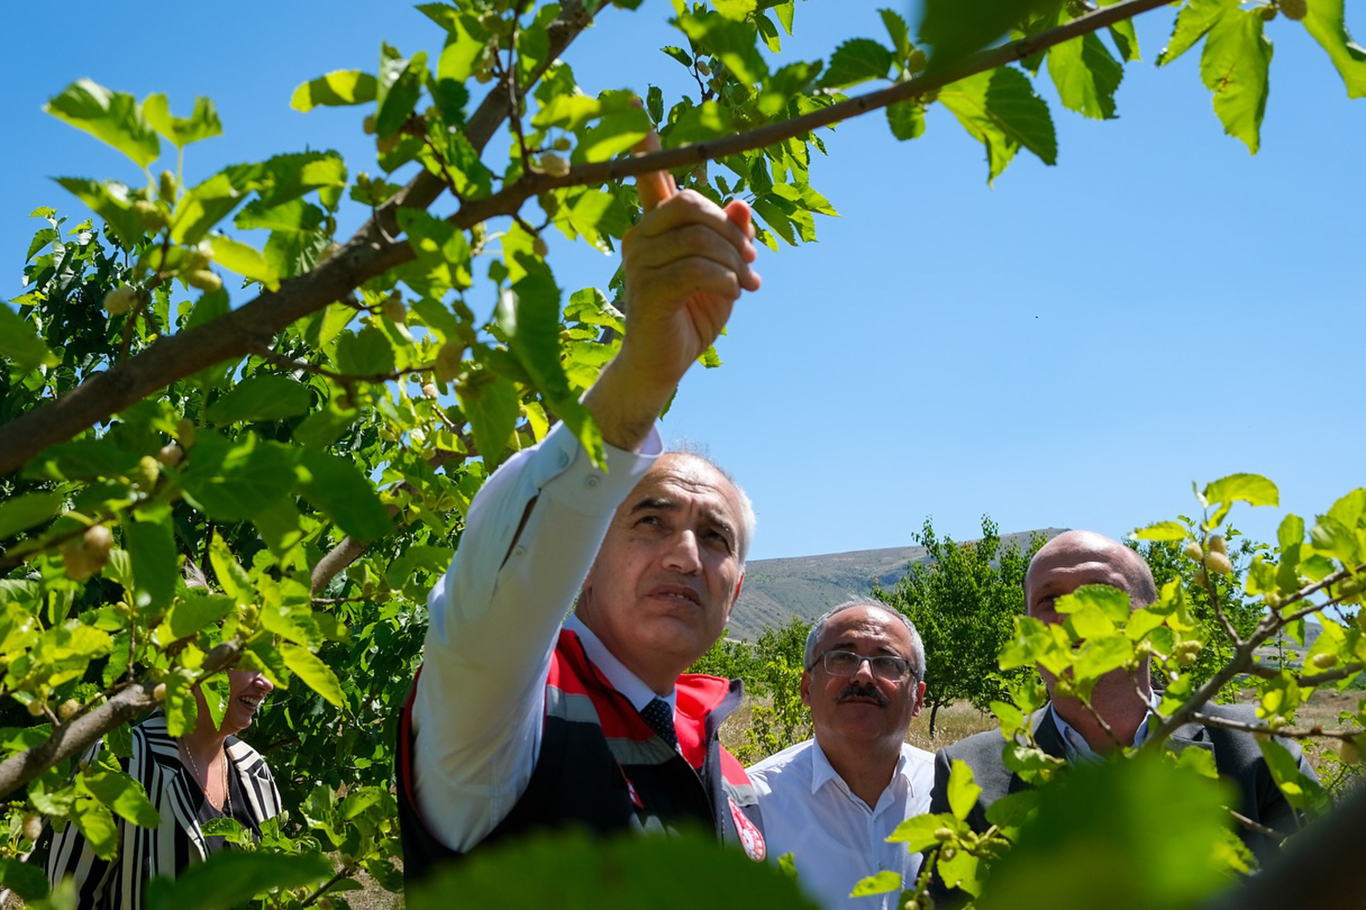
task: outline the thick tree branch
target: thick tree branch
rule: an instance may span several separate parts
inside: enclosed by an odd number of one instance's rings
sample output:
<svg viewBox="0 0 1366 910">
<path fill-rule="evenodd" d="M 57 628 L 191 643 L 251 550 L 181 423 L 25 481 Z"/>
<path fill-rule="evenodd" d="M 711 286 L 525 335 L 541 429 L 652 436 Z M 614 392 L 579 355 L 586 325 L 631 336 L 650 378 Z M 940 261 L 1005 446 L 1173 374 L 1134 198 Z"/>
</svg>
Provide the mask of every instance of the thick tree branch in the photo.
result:
<svg viewBox="0 0 1366 910">
<path fill-rule="evenodd" d="M 400 208 L 428 208 L 445 189 L 442 179 L 424 170 L 370 218 L 342 248 L 308 274 L 283 282 L 279 291 L 264 293 L 240 308 L 195 329 L 163 337 L 139 355 L 97 375 L 50 404 L 31 411 L 0 428 L 0 476 L 14 472 L 48 446 L 69 439 L 85 429 L 178 380 L 217 363 L 243 356 L 254 348 L 266 345 L 285 327 L 345 296 L 362 282 L 414 258 L 408 243 L 389 239 L 398 232 L 397 213 Z M 548 58 L 536 77 L 593 21 L 593 13 L 577 0 L 563 3 L 561 15 L 548 27 L 550 43 Z M 466 123 L 465 134 L 477 152 L 481 151 L 509 113 L 507 93 L 492 92 L 483 101 Z"/>
<path fill-rule="evenodd" d="M 150 679 L 143 679 L 119 692 L 98 707 L 64 725 L 58 725 L 44 742 L 0 762 L 0 799 L 5 798 L 48 769 L 83 751 L 99 737 L 156 706 L 158 702 L 153 696 L 157 683 Z M 201 667 L 201 676 L 206 677 L 235 664 L 240 653 L 239 645 L 228 641 L 211 651 Z"/>
<path fill-rule="evenodd" d="M 278 292 L 263 294 L 239 309 L 195 329 L 161 339 L 137 357 L 93 378 L 58 400 L 8 423 L 0 436 L 0 476 L 16 470 L 45 447 L 66 439 L 175 381 L 214 364 L 244 355 L 254 346 L 268 343 L 283 328 L 340 298 L 362 282 L 414 258 L 408 244 L 389 240 L 397 230 L 398 207 L 427 208 L 445 187 L 441 179 L 425 170 L 378 211 L 339 252 L 307 275 L 285 281 Z M 648 171 L 678 167 L 762 147 L 924 94 L 963 78 L 1004 65 L 1165 4 L 1166 0 L 1121 0 L 1041 34 L 977 53 L 962 61 L 893 86 L 864 94 L 812 113 L 731 136 L 636 157 L 580 166 L 559 177 L 533 172 L 495 194 L 463 205 L 448 221 L 461 228 L 517 212 L 524 200 L 553 188 L 613 182 Z M 466 126 L 477 151 L 507 115 L 510 102 L 503 92 L 492 92 Z M 593 18 L 580 3 L 568 3 L 551 28 L 551 61 Z"/>
</svg>

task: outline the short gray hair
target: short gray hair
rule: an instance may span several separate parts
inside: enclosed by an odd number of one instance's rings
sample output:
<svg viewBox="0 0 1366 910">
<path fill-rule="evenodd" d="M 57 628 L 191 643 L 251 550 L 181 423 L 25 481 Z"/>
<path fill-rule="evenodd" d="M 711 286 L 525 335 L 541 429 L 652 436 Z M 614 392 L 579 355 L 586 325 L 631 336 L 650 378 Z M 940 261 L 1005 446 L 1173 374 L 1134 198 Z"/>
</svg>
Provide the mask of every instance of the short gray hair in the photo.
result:
<svg viewBox="0 0 1366 910">
<path fill-rule="evenodd" d="M 906 626 L 911 638 L 911 657 L 912 663 L 911 674 L 918 682 L 924 680 L 925 666 L 925 655 L 922 639 L 914 625 L 907 617 L 896 609 L 874 599 L 856 597 L 839 604 L 822 615 L 814 622 L 808 634 L 805 645 L 804 666 L 806 670 L 812 669 L 815 661 L 815 650 L 826 626 L 832 617 L 846 610 L 863 607 L 874 608 L 897 618 Z"/>
<path fill-rule="evenodd" d="M 749 549 L 757 530 L 757 518 L 752 502 L 745 491 L 731 473 L 712 459 L 705 446 L 689 441 L 682 441 L 667 449 L 660 456 L 679 455 L 698 459 L 721 475 L 735 489 L 740 510 L 741 530 L 737 549 L 739 566 L 743 569 Z"/>
</svg>

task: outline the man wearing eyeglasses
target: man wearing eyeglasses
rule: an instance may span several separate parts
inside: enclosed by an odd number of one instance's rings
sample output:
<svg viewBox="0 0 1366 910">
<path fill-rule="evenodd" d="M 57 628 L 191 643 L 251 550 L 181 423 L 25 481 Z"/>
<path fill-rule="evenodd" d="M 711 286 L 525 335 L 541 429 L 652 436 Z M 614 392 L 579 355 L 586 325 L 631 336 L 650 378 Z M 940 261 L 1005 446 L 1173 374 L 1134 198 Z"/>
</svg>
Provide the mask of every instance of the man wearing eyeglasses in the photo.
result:
<svg viewBox="0 0 1366 910">
<path fill-rule="evenodd" d="M 774 859 L 791 852 L 801 886 L 825 907 L 865 910 L 892 910 L 900 890 L 852 899 L 849 894 L 861 879 L 885 870 L 900 874 L 906 886 L 914 883 L 922 857 L 885 840 L 904 819 L 927 811 L 933 780 L 933 754 L 906 744 L 907 727 L 923 706 L 924 649 L 918 633 L 908 619 L 872 600 L 855 599 L 835 607 L 817 620 L 807 638 L 800 696 L 811 711 L 815 737 L 769 757 L 749 769 L 764 818 L 769 855 Z"/>
</svg>

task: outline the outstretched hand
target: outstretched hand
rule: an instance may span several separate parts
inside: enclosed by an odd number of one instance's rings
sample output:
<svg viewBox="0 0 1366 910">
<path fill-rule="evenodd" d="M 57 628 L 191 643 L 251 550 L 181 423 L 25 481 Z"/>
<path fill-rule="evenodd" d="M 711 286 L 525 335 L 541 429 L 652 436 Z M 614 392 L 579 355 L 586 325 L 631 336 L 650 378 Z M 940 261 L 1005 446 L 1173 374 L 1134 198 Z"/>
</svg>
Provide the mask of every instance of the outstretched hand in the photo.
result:
<svg viewBox="0 0 1366 910">
<path fill-rule="evenodd" d="M 761 278 L 750 266 L 756 257 L 751 210 L 743 200 L 733 200 L 722 208 L 694 190 L 679 191 L 672 176 L 666 170 L 639 175 L 637 185 L 644 216 L 625 236 L 622 243 L 625 284 L 626 329 L 621 350 L 585 399 L 608 442 L 623 448 L 635 448 L 644 438 L 685 372 L 718 337 L 742 291 L 758 290 Z M 659 139 L 653 132 L 634 149 L 638 154 L 660 150 Z"/>
<path fill-rule="evenodd" d="M 726 323 L 741 292 L 758 290 L 761 277 L 749 267 L 756 257 L 750 208 L 743 200 L 733 200 L 723 209 L 702 195 L 690 190 L 679 192 L 670 173 L 663 171 L 645 173 L 636 180 L 644 215 L 623 241 L 627 318 L 626 345 L 636 349 L 645 362 L 658 366 L 652 382 L 671 391 L 691 364 L 711 345 Z M 636 148 L 640 153 L 658 150 L 659 140 L 653 133 Z"/>
</svg>

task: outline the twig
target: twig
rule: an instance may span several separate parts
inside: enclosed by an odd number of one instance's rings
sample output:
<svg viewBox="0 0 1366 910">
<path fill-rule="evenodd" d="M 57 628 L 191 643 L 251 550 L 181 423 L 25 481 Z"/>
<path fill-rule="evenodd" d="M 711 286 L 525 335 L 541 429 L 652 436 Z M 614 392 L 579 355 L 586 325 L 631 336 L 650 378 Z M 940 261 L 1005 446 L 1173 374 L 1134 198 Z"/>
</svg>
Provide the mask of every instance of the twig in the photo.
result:
<svg viewBox="0 0 1366 910">
<path fill-rule="evenodd" d="M 86 714 L 64 724 L 56 724 L 50 736 L 43 742 L 0 762 L 0 799 L 5 798 L 48 769 L 81 752 L 98 738 L 157 704 L 153 694 L 157 684 L 152 678 L 145 678 L 122 690 L 103 704 Z M 236 643 L 229 642 L 227 647 L 211 652 L 201 667 L 201 679 L 236 663 L 241 650 Z"/>
<path fill-rule="evenodd" d="M 272 363 L 289 369 L 323 376 L 342 385 L 350 385 L 358 382 L 381 383 L 400 379 L 407 375 L 428 371 L 434 368 L 431 364 L 405 368 L 381 374 L 341 374 L 311 363 L 295 360 L 284 355 L 279 354 L 267 347 L 262 346 L 253 349 L 250 353 Z"/>
<path fill-rule="evenodd" d="M 1230 815 L 1242 826 L 1247 829 L 1274 839 L 1279 843 L 1285 839 L 1287 835 L 1272 828 L 1255 821 L 1234 810 L 1228 809 Z"/>
<path fill-rule="evenodd" d="M 1207 714 L 1197 711 L 1192 713 L 1191 719 L 1204 725 L 1241 732 L 1297 739 L 1331 738 L 1346 742 L 1354 740 L 1362 731 L 1324 730 L 1320 724 L 1309 728 L 1284 728 L 1272 730 L 1267 724 L 1253 724 Z"/>
<path fill-rule="evenodd" d="M 325 893 L 340 881 L 351 876 L 355 870 L 345 865 L 343 865 L 326 883 L 321 886 L 304 900 L 301 905 L 303 907 L 308 907 L 312 905 Z"/>
</svg>

